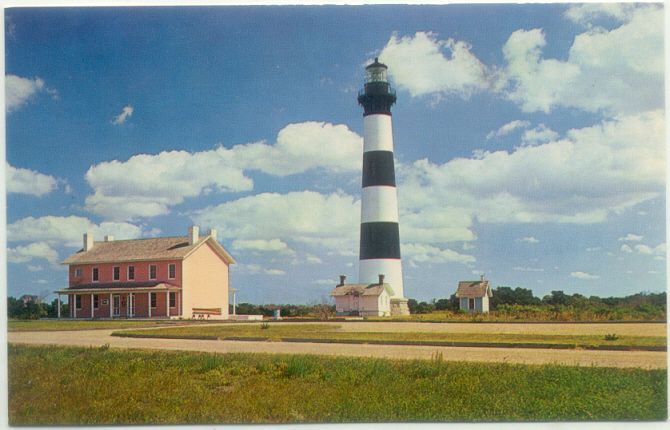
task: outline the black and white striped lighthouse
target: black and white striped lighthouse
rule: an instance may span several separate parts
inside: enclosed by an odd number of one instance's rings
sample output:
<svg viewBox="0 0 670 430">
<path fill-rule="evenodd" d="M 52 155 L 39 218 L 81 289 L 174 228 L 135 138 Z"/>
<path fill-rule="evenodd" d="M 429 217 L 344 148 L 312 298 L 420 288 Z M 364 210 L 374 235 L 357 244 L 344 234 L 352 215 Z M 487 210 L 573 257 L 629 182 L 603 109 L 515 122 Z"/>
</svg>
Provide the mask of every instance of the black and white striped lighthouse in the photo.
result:
<svg viewBox="0 0 670 430">
<path fill-rule="evenodd" d="M 382 274 L 394 292 L 391 300 L 391 309 L 393 314 L 408 314 L 407 301 L 404 297 L 399 237 L 398 206 L 394 167 L 393 141 L 391 107 L 396 101 L 396 94 L 389 84 L 387 76 L 387 66 L 380 63 L 376 57 L 374 62 L 366 67 L 366 77 L 364 88 L 359 92 L 358 101 L 364 109 L 364 146 L 363 161 L 359 265 L 359 283 L 375 283 Z"/>
</svg>

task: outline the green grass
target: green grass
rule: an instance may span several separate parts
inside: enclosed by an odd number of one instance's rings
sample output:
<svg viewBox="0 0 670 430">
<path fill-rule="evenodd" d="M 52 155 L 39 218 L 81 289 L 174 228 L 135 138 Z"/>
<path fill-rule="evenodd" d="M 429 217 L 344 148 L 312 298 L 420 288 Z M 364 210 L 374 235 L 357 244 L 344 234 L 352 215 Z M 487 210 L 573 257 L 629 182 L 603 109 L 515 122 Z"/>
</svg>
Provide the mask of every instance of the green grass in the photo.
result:
<svg viewBox="0 0 670 430">
<path fill-rule="evenodd" d="M 205 322 L 196 321 L 158 320 L 153 321 L 149 320 L 52 320 L 8 320 L 8 331 L 47 331 L 70 330 L 112 329 L 118 329 L 138 327 L 147 327 L 166 326 L 178 324 L 205 324 Z"/>
<path fill-rule="evenodd" d="M 528 365 L 445 362 L 440 359 L 408 361 L 402 360 L 256 354 L 211 354 L 201 353 L 130 351 L 105 348 L 83 348 L 18 346 L 10 344 L 8 348 L 9 382 L 9 425 L 96 425 L 347 422 L 468 421 L 520 421 L 665 420 L 667 416 L 667 370 L 655 370 L 575 367 L 552 365 L 532 366 Z"/>
<path fill-rule="evenodd" d="M 403 342 L 407 341 L 440 342 L 514 343 L 551 344 L 589 346 L 666 346 L 666 337 L 636 336 L 618 336 L 616 340 L 606 340 L 604 335 L 570 335 L 514 334 L 466 333 L 446 333 L 424 332 L 409 333 L 403 332 L 349 332 L 339 331 L 340 326 L 321 324 L 295 324 L 275 323 L 264 329 L 258 324 L 215 326 L 201 326 L 175 327 L 147 330 L 131 330 L 115 333 L 121 335 L 125 334 L 158 337 L 170 336 L 191 337 L 258 337 L 276 340 L 288 338 L 373 341 L 390 341 Z"/>
</svg>

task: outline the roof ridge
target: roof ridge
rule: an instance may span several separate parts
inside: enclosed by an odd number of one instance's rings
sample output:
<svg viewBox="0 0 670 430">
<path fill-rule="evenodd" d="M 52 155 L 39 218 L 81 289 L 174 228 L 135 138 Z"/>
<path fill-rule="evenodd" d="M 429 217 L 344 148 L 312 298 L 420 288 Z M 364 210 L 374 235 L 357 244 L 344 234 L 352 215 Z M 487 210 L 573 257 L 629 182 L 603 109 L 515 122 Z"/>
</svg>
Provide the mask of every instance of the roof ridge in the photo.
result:
<svg viewBox="0 0 670 430">
<path fill-rule="evenodd" d="M 159 237 L 138 238 L 132 239 L 116 239 L 108 241 L 103 240 L 99 241 L 94 241 L 94 243 L 112 243 L 116 242 L 135 241 L 145 240 L 160 239 L 164 239 L 183 238 L 187 238 L 187 236 L 163 236 Z"/>
</svg>

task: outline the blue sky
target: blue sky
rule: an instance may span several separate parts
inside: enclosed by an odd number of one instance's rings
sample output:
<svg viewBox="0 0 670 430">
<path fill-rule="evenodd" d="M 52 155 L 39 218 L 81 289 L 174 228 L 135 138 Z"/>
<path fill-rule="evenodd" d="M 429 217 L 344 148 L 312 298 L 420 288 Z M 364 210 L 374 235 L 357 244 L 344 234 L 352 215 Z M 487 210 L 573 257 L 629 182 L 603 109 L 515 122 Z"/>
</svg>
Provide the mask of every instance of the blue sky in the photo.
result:
<svg viewBox="0 0 670 430">
<path fill-rule="evenodd" d="M 663 9 L 657 4 L 521 5 L 85 8 L 18 8 L 6 10 L 6 106 L 8 294 L 42 293 L 66 286 L 68 274 L 58 263 L 81 246 L 81 234 L 90 229 L 98 239 L 112 233 L 117 239 L 185 234 L 190 224 L 219 229 L 219 239 L 237 260 L 230 278 L 242 301 L 261 303 L 310 303 L 323 301 L 342 273 L 357 279 L 363 119 L 355 98 L 364 78 L 364 66 L 377 55 L 387 65 L 398 96 L 393 118 L 405 290 L 407 297 L 426 300 L 451 296 L 459 281 L 485 275 L 496 285 L 530 288 L 538 297 L 557 289 L 587 295 L 611 296 L 663 291 L 666 286 Z"/>
</svg>

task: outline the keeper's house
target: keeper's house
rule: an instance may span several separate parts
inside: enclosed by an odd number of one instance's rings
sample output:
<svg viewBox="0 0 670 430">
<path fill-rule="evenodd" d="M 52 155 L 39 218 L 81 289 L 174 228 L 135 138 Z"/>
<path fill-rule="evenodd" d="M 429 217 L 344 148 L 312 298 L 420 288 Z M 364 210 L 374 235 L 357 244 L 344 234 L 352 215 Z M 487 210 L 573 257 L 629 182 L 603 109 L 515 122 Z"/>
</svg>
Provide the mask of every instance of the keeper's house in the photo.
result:
<svg viewBox="0 0 670 430">
<path fill-rule="evenodd" d="M 211 318 L 228 319 L 229 275 L 229 265 L 236 263 L 229 253 L 218 243 L 215 230 L 204 236 L 199 236 L 199 228 L 194 226 L 189 228 L 187 236 L 114 241 L 113 236 L 106 236 L 104 242 L 94 241 L 91 233 L 84 234 L 84 248 L 69 257 L 62 263 L 69 266 L 69 288 L 57 290 L 60 318 L 60 295 L 68 296 L 70 318 Z"/>
<path fill-rule="evenodd" d="M 340 282 L 335 289 L 331 291 L 331 296 L 335 298 L 336 306 L 336 314 L 339 316 L 388 316 L 392 314 L 391 303 L 391 298 L 394 293 L 391 287 L 388 283 L 384 283 L 384 275 L 379 275 L 379 282 L 375 284 L 345 284 L 346 276 L 340 275 Z"/>
</svg>

